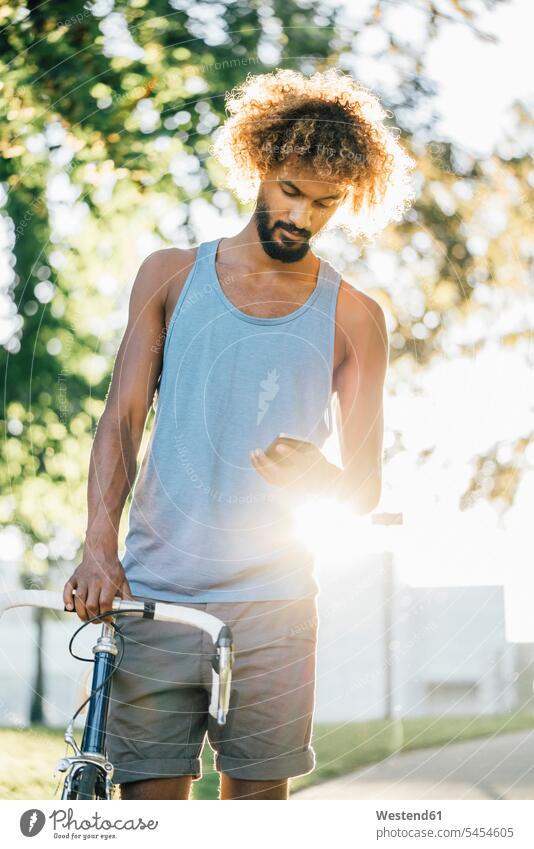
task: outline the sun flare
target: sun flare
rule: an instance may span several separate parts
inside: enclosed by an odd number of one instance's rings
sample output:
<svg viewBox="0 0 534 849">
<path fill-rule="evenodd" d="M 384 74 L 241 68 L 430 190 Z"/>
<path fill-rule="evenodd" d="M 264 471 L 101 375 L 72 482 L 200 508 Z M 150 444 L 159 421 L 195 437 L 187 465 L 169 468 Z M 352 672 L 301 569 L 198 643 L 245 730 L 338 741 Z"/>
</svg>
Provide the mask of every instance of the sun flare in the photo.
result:
<svg viewBox="0 0 534 849">
<path fill-rule="evenodd" d="M 357 528 L 359 519 L 349 505 L 332 498 L 321 498 L 307 501 L 297 506 L 294 510 L 294 532 L 297 539 L 303 543 L 319 557 L 327 554 L 329 559 L 344 558 L 354 553 L 358 534 Z"/>
</svg>

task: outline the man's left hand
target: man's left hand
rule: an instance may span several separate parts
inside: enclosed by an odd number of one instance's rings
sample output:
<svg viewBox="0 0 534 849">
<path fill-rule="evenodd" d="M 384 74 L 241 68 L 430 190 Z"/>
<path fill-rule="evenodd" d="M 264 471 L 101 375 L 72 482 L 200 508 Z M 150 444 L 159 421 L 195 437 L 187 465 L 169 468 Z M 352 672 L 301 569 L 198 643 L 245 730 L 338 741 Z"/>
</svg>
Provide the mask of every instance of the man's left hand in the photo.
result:
<svg viewBox="0 0 534 849">
<path fill-rule="evenodd" d="M 266 481 L 283 488 L 296 495 L 309 494 L 318 494 L 334 480 L 340 470 L 326 459 L 320 450 L 313 444 L 313 449 L 308 449 L 304 452 L 280 442 L 274 449 L 278 460 L 273 461 L 260 449 L 255 449 L 260 453 L 250 452 L 251 461 L 256 469 Z"/>
</svg>

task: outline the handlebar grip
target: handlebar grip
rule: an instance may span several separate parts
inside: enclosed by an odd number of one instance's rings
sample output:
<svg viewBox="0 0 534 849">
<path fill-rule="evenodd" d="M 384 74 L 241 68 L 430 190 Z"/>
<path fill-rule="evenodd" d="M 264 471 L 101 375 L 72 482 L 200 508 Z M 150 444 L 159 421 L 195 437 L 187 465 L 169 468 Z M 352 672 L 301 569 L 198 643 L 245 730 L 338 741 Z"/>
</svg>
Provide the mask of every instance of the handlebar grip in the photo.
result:
<svg viewBox="0 0 534 849">
<path fill-rule="evenodd" d="M 115 597 L 113 601 L 112 608 L 113 610 L 117 610 L 119 606 L 117 602 L 120 602 L 120 598 L 119 597 Z M 73 609 L 68 609 L 64 604 L 63 611 L 63 612 L 70 613 L 76 613 L 76 608 L 74 604 L 73 605 Z"/>
<path fill-rule="evenodd" d="M 399 513 L 380 513 L 372 515 L 371 520 L 372 524 L 383 525 L 392 525 L 394 524 L 399 525 L 403 525 L 403 513 L 401 512 Z"/>
</svg>

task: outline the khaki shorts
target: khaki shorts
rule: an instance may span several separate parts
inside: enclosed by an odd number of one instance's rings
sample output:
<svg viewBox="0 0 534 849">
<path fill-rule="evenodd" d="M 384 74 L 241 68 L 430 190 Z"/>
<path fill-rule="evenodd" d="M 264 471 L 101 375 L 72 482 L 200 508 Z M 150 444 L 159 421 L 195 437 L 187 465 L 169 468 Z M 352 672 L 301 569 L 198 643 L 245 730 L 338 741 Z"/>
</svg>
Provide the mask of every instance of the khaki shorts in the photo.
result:
<svg viewBox="0 0 534 849">
<path fill-rule="evenodd" d="M 310 744 L 315 696 L 316 646 L 318 623 L 316 598 L 294 600 L 188 603 L 183 606 L 200 609 L 217 617 L 230 626 L 234 635 L 235 653 L 230 706 L 225 725 L 219 726 L 208 712 L 211 686 L 211 659 L 213 645 L 208 634 L 190 626 L 118 615 L 117 620 L 125 639 L 124 656 L 120 667 L 113 676 L 107 731 L 107 753 L 115 768 L 113 782 L 118 783 L 161 777 L 192 775 L 195 780 L 202 777 L 201 753 L 205 737 L 216 754 L 215 769 L 237 778 L 252 780 L 283 779 L 311 772 L 315 767 L 315 753 Z"/>
</svg>

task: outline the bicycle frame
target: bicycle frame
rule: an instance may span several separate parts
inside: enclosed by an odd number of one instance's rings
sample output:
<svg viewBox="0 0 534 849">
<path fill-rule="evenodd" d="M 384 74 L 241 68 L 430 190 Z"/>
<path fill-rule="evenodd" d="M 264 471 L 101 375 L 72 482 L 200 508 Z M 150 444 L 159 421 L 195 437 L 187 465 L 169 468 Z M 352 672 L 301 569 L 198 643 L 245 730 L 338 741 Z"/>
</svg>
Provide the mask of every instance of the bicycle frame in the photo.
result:
<svg viewBox="0 0 534 849">
<path fill-rule="evenodd" d="M 72 722 L 68 726 L 65 733 L 65 741 L 74 749 L 74 755 L 62 757 L 56 767 L 57 771 L 66 773 L 62 793 L 62 799 L 71 798 L 74 780 L 85 764 L 92 763 L 99 767 L 104 778 L 105 786 L 104 794 L 106 799 L 112 799 L 112 780 L 114 768 L 107 756 L 106 745 L 106 732 L 111 684 L 111 674 L 118 651 L 113 626 L 103 622 L 102 631 L 93 650 L 95 657 L 91 688 L 91 697 L 88 703 L 87 715 L 83 733 L 81 747 L 79 748 L 74 737 Z"/>
<path fill-rule="evenodd" d="M 76 744 L 72 720 L 68 724 L 64 738 L 74 751 L 73 755 L 62 757 L 56 767 L 58 771 L 66 773 L 62 793 L 62 799 L 72 799 L 74 783 L 80 772 L 90 764 L 96 769 L 101 780 L 103 798 L 111 800 L 112 790 L 113 765 L 106 756 L 106 730 L 113 668 L 118 650 L 113 625 L 103 622 L 101 634 L 92 650 L 95 656 L 90 696 L 81 747 Z M 212 659 L 212 685 L 209 712 L 220 725 L 225 724 L 230 702 L 231 680 L 234 657 L 234 644 L 230 628 L 217 618 L 202 611 L 175 604 L 151 601 L 133 601 L 114 598 L 113 611 L 155 620 L 180 622 L 206 631 L 211 637 L 215 650 Z M 62 593 L 40 590 L 21 590 L 0 595 L 0 618 L 7 609 L 20 606 L 40 607 L 65 611 Z M 112 621 L 117 619 L 113 614 Z"/>
</svg>

